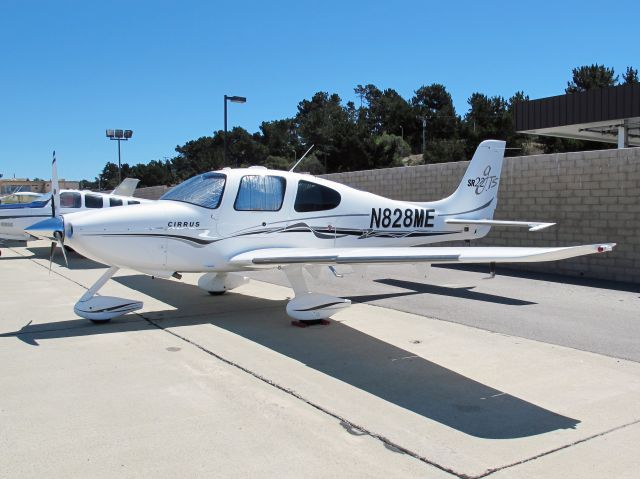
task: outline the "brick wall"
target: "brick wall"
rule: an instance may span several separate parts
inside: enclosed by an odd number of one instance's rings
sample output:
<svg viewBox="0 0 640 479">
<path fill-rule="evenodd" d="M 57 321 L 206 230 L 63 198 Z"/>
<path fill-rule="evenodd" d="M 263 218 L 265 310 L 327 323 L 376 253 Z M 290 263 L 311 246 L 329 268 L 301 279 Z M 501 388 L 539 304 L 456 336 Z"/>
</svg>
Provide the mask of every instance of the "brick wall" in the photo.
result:
<svg viewBox="0 0 640 479">
<path fill-rule="evenodd" d="M 608 242 L 619 243 L 612 253 L 547 263 L 517 265 L 517 269 L 556 273 L 575 276 L 640 283 L 640 148 L 505 158 L 495 219 L 526 220 L 557 222 L 557 226 L 538 232 L 529 232 L 525 229 L 493 228 L 487 237 L 473 244 L 489 246 L 558 246 Z M 457 186 L 469 162 L 453 163 L 416 166 L 325 175 L 325 178 L 378 194 L 396 199 L 412 201 L 428 201 L 442 198 L 452 193 Z"/>
</svg>

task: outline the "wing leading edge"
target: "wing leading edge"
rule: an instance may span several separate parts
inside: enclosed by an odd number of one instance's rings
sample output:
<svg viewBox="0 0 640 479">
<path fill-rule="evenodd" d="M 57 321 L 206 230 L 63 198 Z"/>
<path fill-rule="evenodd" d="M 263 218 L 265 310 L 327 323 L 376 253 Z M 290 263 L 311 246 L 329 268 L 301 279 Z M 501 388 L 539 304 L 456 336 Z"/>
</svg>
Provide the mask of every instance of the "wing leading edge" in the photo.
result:
<svg viewBox="0 0 640 479">
<path fill-rule="evenodd" d="M 525 247 L 425 247 L 421 248 L 409 247 L 369 248 L 329 248 L 325 249 L 309 248 L 276 248 L 252 250 L 232 257 L 228 262 L 234 266 L 252 268 L 282 266 L 293 264 L 321 264 L 325 265 L 342 264 L 427 263 L 451 264 L 460 263 L 515 263 L 553 261 L 591 254 L 609 252 L 614 248 L 615 243 L 597 244 L 555 248 Z"/>
</svg>

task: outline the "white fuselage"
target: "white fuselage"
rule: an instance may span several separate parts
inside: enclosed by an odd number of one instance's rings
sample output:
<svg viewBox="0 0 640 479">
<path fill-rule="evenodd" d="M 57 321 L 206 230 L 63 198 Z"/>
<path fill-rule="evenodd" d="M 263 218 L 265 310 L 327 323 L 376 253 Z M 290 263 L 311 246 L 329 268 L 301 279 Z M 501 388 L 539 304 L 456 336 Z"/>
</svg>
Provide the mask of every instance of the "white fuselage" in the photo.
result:
<svg viewBox="0 0 640 479">
<path fill-rule="evenodd" d="M 440 202 L 416 203 L 392 200 L 336 183 L 307 175 L 256 168 L 217 171 L 225 177 L 224 188 L 218 207 L 209 208 L 181 201 L 163 200 L 129 209 L 95 211 L 65 215 L 65 243 L 85 256 L 110 265 L 130 268 L 152 275 L 167 276 L 175 272 L 213 272 L 238 270 L 227 261 L 235 255 L 258 248 L 306 247 L 311 248 L 414 246 L 437 242 L 477 238 L 485 235 L 489 227 L 444 224 L 446 218 L 439 209 Z M 248 183 L 247 178 L 260 182 L 262 176 L 278 177 L 278 183 L 284 185 L 284 194 L 274 203 L 270 197 L 262 203 L 269 205 L 270 211 L 251 210 L 253 198 L 238 193 L 242 182 Z M 304 188 L 313 190 L 311 201 L 304 202 Z M 273 193 L 258 192 L 264 196 Z"/>
<path fill-rule="evenodd" d="M 26 241 L 34 237 L 24 231 L 27 227 L 52 216 L 51 200 L 48 198 L 42 201 L 37 201 L 27 204 L 16 204 L 0 205 L 0 239 Z M 61 200 L 60 214 L 64 215 L 85 210 L 97 211 L 103 208 L 108 208 L 116 206 L 122 206 L 151 202 L 143 199 L 100 193 L 95 193 L 90 191 L 62 190 L 60 194 Z"/>
</svg>

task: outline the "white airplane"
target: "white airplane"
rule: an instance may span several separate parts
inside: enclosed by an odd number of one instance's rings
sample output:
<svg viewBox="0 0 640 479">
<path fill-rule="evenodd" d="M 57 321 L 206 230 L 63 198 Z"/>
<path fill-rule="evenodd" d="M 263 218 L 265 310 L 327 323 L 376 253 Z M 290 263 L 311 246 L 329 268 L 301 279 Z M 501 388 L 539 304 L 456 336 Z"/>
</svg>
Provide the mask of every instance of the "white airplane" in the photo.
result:
<svg viewBox="0 0 640 479">
<path fill-rule="evenodd" d="M 127 177 L 111 194 L 87 191 L 69 190 L 60 190 L 60 200 L 55 208 L 63 215 L 84 210 L 91 210 L 151 202 L 152 201 L 132 197 L 139 180 Z M 51 212 L 52 204 L 50 194 L 43 197 L 27 203 L 0 204 L 0 240 L 9 240 L 28 241 L 35 238 L 26 232 L 25 229 L 36 223 L 52 216 Z"/>
<path fill-rule="evenodd" d="M 0 197 L 0 204 L 21 204 L 30 203 L 34 201 L 41 200 L 45 196 L 44 194 L 26 191 L 16 191 L 14 193 Z"/>
<path fill-rule="evenodd" d="M 121 268 L 129 268 L 152 276 L 180 278 L 182 272 L 203 272 L 197 286 L 213 294 L 219 294 L 245 283 L 249 279 L 228 273 L 271 268 L 283 270 L 296 294 L 285 309 L 291 317 L 302 322 L 323 320 L 351 304 L 348 299 L 310 292 L 302 271 L 316 274 L 321 266 L 414 263 L 423 268 L 432 264 L 533 262 L 557 260 L 613 250 L 615 243 L 549 248 L 510 247 L 418 247 L 435 242 L 473 239 L 485 236 L 493 225 L 528 227 L 531 231 L 549 227 L 550 223 L 493 220 L 505 147 L 505 141 L 487 140 L 479 145 L 458 188 L 447 198 L 432 202 L 396 201 L 312 176 L 257 167 L 238 169 L 224 169 L 195 176 L 169 191 L 158 202 L 125 209 L 108 209 L 51 218 L 29 228 L 29 233 L 55 238 L 62 246 L 64 242 L 83 255 L 111 266 L 75 305 L 74 310 L 80 317 L 99 322 L 142 308 L 142 302 L 95 294 Z"/>
</svg>

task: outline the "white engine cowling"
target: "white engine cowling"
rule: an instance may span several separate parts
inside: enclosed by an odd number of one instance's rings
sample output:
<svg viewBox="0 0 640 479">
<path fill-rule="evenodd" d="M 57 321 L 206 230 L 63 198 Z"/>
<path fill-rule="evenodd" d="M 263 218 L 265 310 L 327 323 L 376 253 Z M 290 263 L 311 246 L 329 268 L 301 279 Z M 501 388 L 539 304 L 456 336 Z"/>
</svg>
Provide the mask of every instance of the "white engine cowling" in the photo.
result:
<svg viewBox="0 0 640 479">
<path fill-rule="evenodd" d="M 207 273 L 198 279 L 198 286 L 199 288 L 211 293 L 223 293 L 228 290 L 232 290 L 249 282 L 249 278 L 237 275 L 229 275 L 226 273 Z"/>
<path fill-rule="evenodd" d="M 300 321 L 305 321 L 325 319 L 339 311 L 348 307 L 351 305 L 351 301 L 343 298 L 314 293 L 308 293 L 294 298 L 287 304 L 286 311 L 289 316 Z"/>
<path fill-rule="evenodd" d="M 85 301 L 78 301 L 74 307 L 74 312 L 79 316 L 94 321 L 107 321 L 113 318 L 142 308 L 144 304 L 140 301 L 136 301 L 128 299 L 108 296 L 95 296 Z"/>
</svg>

